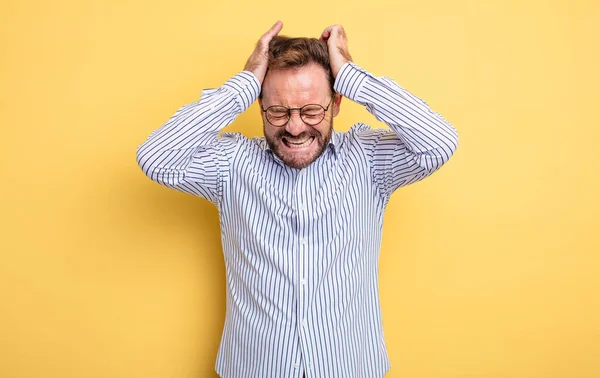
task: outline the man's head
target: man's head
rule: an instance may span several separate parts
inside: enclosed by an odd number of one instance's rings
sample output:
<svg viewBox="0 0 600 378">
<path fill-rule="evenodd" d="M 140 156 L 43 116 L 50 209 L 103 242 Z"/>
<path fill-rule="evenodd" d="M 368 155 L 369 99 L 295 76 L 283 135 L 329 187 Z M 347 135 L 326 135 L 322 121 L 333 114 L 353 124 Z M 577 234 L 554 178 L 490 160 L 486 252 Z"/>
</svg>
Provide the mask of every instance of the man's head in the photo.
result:
<svg viewBox="0 0 600 378">
<path fill-rule="evenodd" d="M 333 90 L 334 78 L 330 67 L 328 51 L 326 42 L 310 38 L 291 38 L 275 36 L 269 44 L 269 63 L 268 70 L 262 85 L 262 90 L 259 100 L 263 121 L 265 137 L 272 151 L 289 166 L 300 169 L 305 168 L 321 155 L 330 141 L 334 117 L 338 114 L 342 97 Z M 289 112 L 286 108 L 303 108 Z"/>
</svg>

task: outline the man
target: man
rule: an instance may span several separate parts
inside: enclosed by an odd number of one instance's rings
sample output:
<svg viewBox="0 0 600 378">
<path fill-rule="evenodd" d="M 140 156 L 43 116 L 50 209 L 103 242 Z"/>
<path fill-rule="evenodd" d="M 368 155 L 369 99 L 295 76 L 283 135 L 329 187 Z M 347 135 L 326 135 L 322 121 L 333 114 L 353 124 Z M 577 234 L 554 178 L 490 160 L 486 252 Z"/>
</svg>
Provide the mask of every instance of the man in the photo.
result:
<svg viewBox="0 0 600 378">
<path fill-rule="evenodd" d="M 227 280 L 226 319 L 215 369 L 221 377 L 242 378 L 300 377 L 315 378 L 360 378 L 383 377 L 390 367 L 384 340 L 378 293 L 378 260 L 384 211 L 393 190 L 429 176 L 449 159 L 457 147 L 457 134 L 454 128 L 424 103 L 387 78 L 374 77 L 351 61 L 343 28 L 337 25 L 326 28 L 319 39 L 291 39 L 277 36 L 283 24 L 278 21 L 259 41 L 244 70 L 217 89 L 204 90 L 199 101 L 182 107 L 163 127 L 155 131 L 137 150 L 138 164 L 151 179 L 171 188 L 197 195 L 213 202 L 219 211 Z M 392 130 L 373 130 L 359 123 L 346 133 L 333 131 L 333 118 L 339 113 L 342 95 L 363 105 Z M 217 134 L 258 98 L 264 127 L 264 138 L 249 139 L 239 134 Z"/>
</svg>

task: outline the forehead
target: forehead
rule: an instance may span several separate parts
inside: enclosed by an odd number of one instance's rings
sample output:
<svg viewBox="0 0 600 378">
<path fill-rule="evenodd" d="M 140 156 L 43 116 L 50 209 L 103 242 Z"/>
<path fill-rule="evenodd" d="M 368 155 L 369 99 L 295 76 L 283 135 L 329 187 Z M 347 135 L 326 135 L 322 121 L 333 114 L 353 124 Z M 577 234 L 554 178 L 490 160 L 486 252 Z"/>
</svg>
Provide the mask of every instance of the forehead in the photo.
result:
<svg viewBox="0 0 600 378">
<path fill-rule="evenodd" d="M 322 67 L 315 64 L 311 64 L 303 67 L 279 70 L 269 70 L 264 80 L 262 87 L 262 100 L 265 106 L 276 105 L 284 105 L 290 107 L 298 107 L 310 103 L 323 104 L 330 96 L 330 85 L 328 79 L 327 73 Z"/>
</svg>

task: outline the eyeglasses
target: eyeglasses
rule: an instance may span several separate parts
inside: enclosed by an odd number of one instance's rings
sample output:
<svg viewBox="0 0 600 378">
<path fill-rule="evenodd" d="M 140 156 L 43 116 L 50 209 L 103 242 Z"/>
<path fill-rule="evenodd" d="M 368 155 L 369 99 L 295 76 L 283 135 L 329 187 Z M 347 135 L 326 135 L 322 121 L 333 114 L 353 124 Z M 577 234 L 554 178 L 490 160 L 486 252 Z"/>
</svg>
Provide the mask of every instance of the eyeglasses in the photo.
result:
<svg viewBox="0 0 600 378">
<path fill-rule="evenodd" d="M 289 122 L 292 110 L 298 110 L 301 120 L 306 124 L 310 126 L 316 126 L 324 119 L 325 115 L 333 100 L 333 97 L 325 108 L 324 106 L 317 104 L 308 104 L 298 108 L 290 108 L 279 105 L 275 105 L 271 106 L 266 109 L 261 109 L 266 115 L 267 122 L 276 127 L 283 127 Z"/>
</svg>

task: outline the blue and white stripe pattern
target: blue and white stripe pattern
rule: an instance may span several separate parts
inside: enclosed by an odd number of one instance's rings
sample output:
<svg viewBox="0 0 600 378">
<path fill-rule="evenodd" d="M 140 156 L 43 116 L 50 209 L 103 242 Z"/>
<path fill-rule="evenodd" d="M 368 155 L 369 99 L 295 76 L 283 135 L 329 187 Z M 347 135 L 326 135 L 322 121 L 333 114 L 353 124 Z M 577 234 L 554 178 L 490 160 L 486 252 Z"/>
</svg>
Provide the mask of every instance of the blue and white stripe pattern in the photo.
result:
<svg viewBox="0 0 600 378">
<path fill-rule="evenodd" d="M 258 98 L 261 83 L 249 72 L 240 72 L 218 89 L 204 90 L 199 101 L 180 108 L 164 126 L 154 132 L 137 150 L 138 163 L 146 175 L 162 185 L 208 199 L 219 209 L 227 282 L 226 318 L 216 365 L 217 374 L 227 378 L 288 378 L 363 378 L 382 377 L 390 368 L 383 332 L 378 291 L 378 263 L 384 210 L 393 190 L 425 178 L 443 165 L 455 151 L 458 140 L 456 130 L 422 101 L 410 94 L 391 80 L 373 76 L 353 63 L 346 63 L 339 72 L 335 84 L 335 91 L 363 105 L 392 130 L 374 129 L 359 123 L 345 133 L 333 132 L 329 146 L 317 160 L 303 170 L 290 168 L 274 155 L 263 138 L 249 139 L 240 134 L 217 134 Z"/>
</svg>

